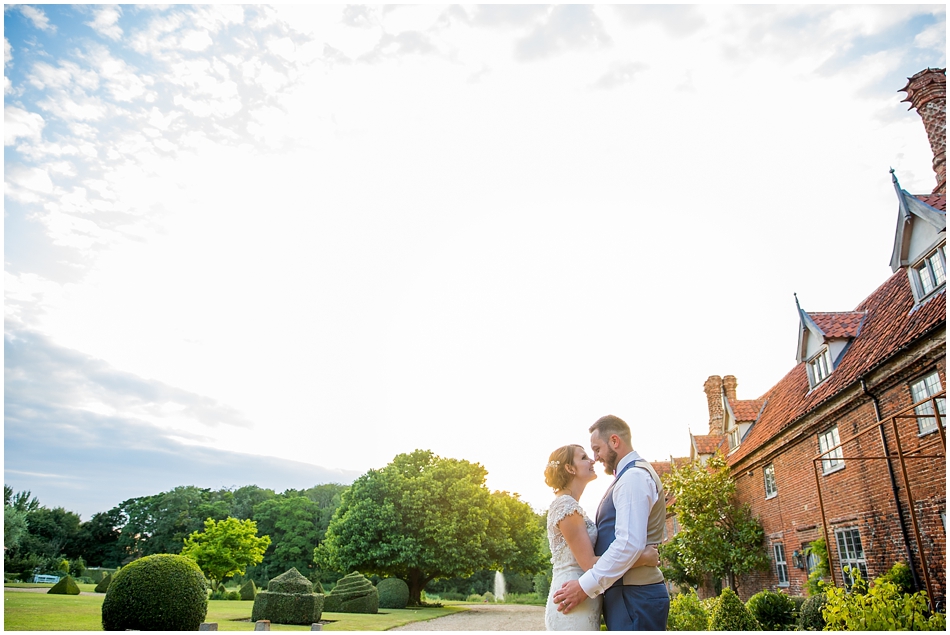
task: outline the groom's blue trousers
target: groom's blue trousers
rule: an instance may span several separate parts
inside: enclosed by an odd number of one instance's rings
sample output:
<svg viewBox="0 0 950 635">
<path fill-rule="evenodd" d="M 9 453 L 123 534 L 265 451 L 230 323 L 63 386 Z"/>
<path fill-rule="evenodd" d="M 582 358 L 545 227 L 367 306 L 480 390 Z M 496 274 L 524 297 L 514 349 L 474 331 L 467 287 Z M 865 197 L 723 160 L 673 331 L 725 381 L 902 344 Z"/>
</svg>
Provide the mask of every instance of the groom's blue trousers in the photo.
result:
<svg viewBox="0 0 950 635">
<path fill-rule="evenodd" d="M 625 586 L 618 584 L 607 589 L 604 594 L 603 604 L 604 620 L 609 631 L 633 630 L 638 631 L 649 630 L 666 631 L 669 611 L 670 599 L 665 583 L 661 582 L 656 584 L 636 586 Z"/>
</svg>

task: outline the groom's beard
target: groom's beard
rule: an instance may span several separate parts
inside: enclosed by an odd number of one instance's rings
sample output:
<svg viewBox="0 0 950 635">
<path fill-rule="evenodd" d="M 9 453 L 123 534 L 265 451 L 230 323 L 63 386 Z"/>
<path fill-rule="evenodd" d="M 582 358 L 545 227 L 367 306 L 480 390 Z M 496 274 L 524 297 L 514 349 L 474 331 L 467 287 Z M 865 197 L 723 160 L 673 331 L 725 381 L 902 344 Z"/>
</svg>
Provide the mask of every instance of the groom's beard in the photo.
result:
<svg viewBox="0 0 950 635">
<path fill-rule="evenodd" d="M 603 461 L 605 468 L 605 473 L 608 475 L 614 475 L 617 464 L 617 453 L 611 449 L 607 447 Z"/>
</svg>

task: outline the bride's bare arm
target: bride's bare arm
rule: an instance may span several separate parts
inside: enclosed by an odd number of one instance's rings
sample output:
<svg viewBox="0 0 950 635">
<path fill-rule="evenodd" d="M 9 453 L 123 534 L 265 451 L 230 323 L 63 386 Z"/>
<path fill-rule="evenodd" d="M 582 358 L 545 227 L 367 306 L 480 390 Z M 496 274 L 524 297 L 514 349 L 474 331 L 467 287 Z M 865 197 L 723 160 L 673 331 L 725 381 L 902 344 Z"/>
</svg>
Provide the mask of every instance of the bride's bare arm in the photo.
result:
<svg viewBox="0 0 950 635">
<path fill-rule="evenodd" d="M 567 515 L 558 523 L 558 527 L 565 538 L 574 558 L 582 569 L 589 570 L 598 559 L 594 554 L 593 547 L 584 521 L 580 514 L 575 513 Z"/>
</svg>

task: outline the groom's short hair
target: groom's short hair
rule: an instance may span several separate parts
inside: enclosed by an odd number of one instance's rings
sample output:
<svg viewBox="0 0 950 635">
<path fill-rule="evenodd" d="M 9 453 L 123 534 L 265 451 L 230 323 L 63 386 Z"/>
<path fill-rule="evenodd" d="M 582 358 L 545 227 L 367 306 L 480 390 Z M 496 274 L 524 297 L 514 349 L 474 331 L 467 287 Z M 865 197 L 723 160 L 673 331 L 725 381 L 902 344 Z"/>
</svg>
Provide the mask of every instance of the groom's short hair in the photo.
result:
<svg viewBox="0 0 950 635">
<path fill-rule="evenodd" d="M 621 438 L 628 446 L 632 446 L 631 433 L 628 424 L 618 417 L 611 415 L 606 415 L 597 420 L 588 430 L 592 433 L 597 432 L 604 441 L 608 440 L 610 436 L 615 434 Z"/>
</svg>

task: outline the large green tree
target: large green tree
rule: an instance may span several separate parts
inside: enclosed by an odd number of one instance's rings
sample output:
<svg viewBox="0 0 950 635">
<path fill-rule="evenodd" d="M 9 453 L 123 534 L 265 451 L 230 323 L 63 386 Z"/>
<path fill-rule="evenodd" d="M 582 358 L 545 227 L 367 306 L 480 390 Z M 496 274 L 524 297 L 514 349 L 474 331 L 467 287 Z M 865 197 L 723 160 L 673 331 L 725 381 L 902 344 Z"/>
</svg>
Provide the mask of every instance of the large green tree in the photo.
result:
<svg viewBox="0 0 950 635">
<path fill-rule="evenodd" d="M 320 505 L 304 496 L 279 496 L 259 503 L 254 509 L 254 518 L 260 532 L 269 535 L 272 541 L 260 566 L 265 579 L 271 579 L 293 567 L 305 575 L 313 566 L 313 551 L 323 534 L 319 526 L 321 514 Z"/>
<path fill-rule="evenodd" d="M 702 582 L 707 573 L 717 579 L 727 578 L 729 587 L 736 591 L 739 576 L 758 570 L 767 570 L 769 564 L 764 545 L 764 533 L 761 523 L 754 517 L 748 504 L 739 504 L 735 495 L 735 486 L 725 459 L 718 452 L 704 464 L 696 462 L 680 467 L 674 467 L 664 480 L 665 488 L 673 500 L 670 509 L 675 515 L 681 530 L 666 543 L 660 546 L 661 567 L 667 579 L 682 584 L 694 585 Z"/>
<path fill-rule="evenodd" d="M 505 493 L 491 494 L 485 485 L 486 470 L 480 465 L 463 460 L 442 458 L 429 451 L 418 450 L 398 456 L 384 468 L 370 471 L 359 478 L 343 496 L 322 544 L 315 551 L 316 564 L 342 571 L 356 571 L 398 577 L 406 581 L 410 589 L 410 603 L 419 605 L 423 588 L 431 579 L 470 575 L 480 569 L 504 569 L 532 571 L 540 567 L 540 525 L 526 513 L 526 504 Z"/>
<path fill-rule="evenodd" d="M 213 589 L 227 577 L 243 573 L 248 565 L 260 563 L 267 548 L 271 541 L 268 535 L 258 537 L 256 523 L 252 520 L 240 520 L 230 517 L 219 521 L 210 518 L 206 519 L 204 531 L 192 533 L 185 541 L 181 554 L 194 560 L 212 583 Z"/>
</svg>

